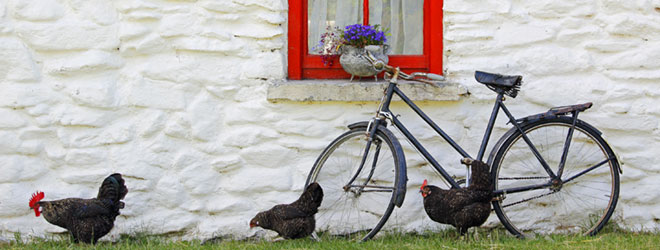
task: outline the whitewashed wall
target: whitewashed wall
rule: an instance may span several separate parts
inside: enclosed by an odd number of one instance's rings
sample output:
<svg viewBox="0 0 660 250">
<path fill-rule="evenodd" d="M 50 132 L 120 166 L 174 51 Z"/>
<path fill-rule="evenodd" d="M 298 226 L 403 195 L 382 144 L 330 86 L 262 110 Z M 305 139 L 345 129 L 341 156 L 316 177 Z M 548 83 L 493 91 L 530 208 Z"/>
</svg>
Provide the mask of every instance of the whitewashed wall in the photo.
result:
<svg viewBox="0 0 660 250">
<path fill-rule="evenodd" d="M 64 231 L 38 218 L 26 207 L 31 193 L 43 189 L 47 199 L 94 196 L 102 179 L 114 171 L 123 173 L 130 191 L 124 209 L 108 239 L 116 239 L 121 233 L 144 232 L 199 239 L 225 235 L 239 238 L 254 235 L 247 222 L 257 211 L 295 199 L 316 156 L 350 122 L 368 119 L 375 103 L 329 103 L 269 102 L 266 97 L 268 83 L 286 78 L 286 32 L 287 0 L 0 0 L 0 240 L 10 240 L 15 232 L 38 237 Z M 455 102 L 428 102 L 421 106 L 470 152 L 476 152 L 490 109 L 492 93 L 472 80 L 474 69 L 526 75 L 521 96 L 508 102 L 515 115 L 541 112 L 552 106 L 591 101 L 596 105 L 582 116 L 601 129 L 623 162 L 621 196 L 615 219 L 618 224 L 633 229 L 657 230 L 660 224 L 659 192 L 660 110 L 660 1 L 656 0 L 445 0 L 445 72 L 449 79 L 467 86 L 472 95 Z M 439 228 L 421 210 L 421 197 L 411 192 L 397 215 L 406 217 L 405 230 Z M 453 173 L 462 174 L 457 155 L 437 143 L 418 122 L 411 124 L 440 157 Z M 434 174 L 411 154 L 409 189 L 417 189 L 422 179 Z M 496 137 L 504 131 L 504 122 L 498 124 Z"/>
</svg>

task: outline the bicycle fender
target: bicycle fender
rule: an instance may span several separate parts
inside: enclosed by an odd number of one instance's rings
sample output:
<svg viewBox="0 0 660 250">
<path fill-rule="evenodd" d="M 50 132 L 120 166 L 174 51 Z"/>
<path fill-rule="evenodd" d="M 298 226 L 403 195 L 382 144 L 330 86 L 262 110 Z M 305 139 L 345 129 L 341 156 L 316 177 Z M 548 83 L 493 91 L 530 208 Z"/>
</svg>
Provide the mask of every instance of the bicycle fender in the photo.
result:
<svg viewBox="0 0 660 250">
<path fill-rule="evenodd" d="M 517 127 L 513 127 L 508 130 L 505 134 L 500 137 L 496 144 L 492 148 L 487 161 L 488 165 L 491 167 L 495 156 L 504 142 L 508 138 L 517 131 Z M 524 129 L 532 123 L 536 122 L 540 120 L 544 120 L 554 118 L 558 116 L 547 116 L 545 117 L 525 120 L 518 125 Z M 578 118 L 577 122 L 595 131 L 601 136 L 602 132 L 590 124 L 579 119 Z M 494 169 L 490 170 L 493 171 Z M 530 117 L 532 116 L 527 116 Z M 617 161 L 618 163 L 618 158 Z"/>
<path fill-rule="evenodd" d="M 396 154 L 398 155 L 398 170 L 399 174 L 396 187 L 395 204 L 397 207 L 401 207 L 404 201 L 407 188 L 407 170 L 405 156 L 402 148 L 398 140 L 391 131 L 384 126 L 379 124 L 378 130 L 380 131 L 388 137 L 392 143 Z M 364 127 L 368 127 L 369 121 L 363 121 L 347 125 L 349 129 L 352 129 Z"/>
<path fill-rule="evenodd" d="M 487 164 L 492 167 L 491 168 L 491 173 L 494 173 L 495 169 L 493 167 L 493 162 L 496 155 L 499 151 L 502 145 L 511 135 L 517 131 L 517 127 L 512 127 L 512 128 L 508 130 L 505 134 L 500 137 L 496 143 L 492 148 L 488 157 Z M 524 127 L 525 126 L 521 124 L 521 126 L 523 126 Z"/>
<path fill-rule="evenodd" d="M 350 129 L 352 129 L 362 127 L 367 127 L 369 123 L 369 121 L 363 121 L 359 122 L 356 122 L 348 125 L 347 127 Z"/>
<path fill-rule="evenodd" d="M 536 114 L 521 118 L 515 121 L 518 121 L 522 128 L 523 127 L 527 124 L 533 122 L 535 122 L 539 120 L 551 119 L 556 117 L 567 116 L 566 113 L 552 113 L 552 110 L 545 113 Z M 577 123 L 581 123 L 586 126 L 595 131 L 600 135 L 602 135 L 602 132 L 590 124 L 578 119 Z M 590 108 L 591 103 L 588 103 Z M 573 105 L 576 106 L 580 106 L 578 105 Z"/>
</svg>

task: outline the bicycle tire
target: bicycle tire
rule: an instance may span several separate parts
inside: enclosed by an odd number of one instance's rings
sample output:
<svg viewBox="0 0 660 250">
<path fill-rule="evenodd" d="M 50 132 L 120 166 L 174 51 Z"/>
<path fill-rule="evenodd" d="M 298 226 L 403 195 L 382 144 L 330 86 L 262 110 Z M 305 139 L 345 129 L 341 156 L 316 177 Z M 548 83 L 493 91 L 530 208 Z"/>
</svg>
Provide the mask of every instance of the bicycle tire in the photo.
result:
<svg viewBox="0 0 660 250">
<path fill-rule="evenodd" d="M 344 187 L 357 171 L 367 141 L 366 132 L 366 127 L 356 127 L 341 135 L 330 143 L 317 159 L 307 178 L 306 185 L 317 181 L 324 190 L 324 199 L 316 216 L 316 232 L 321 235 L 329 235 L 333 237 L 342 237 L 366 241 L 376 235 L 387 221 L 395 206 L 396 192 L 400 174 L 398 161 L 404 157 L 398 140 L 389 133 L 382 132 L 383 128 L 376 133 L 368 154 L 369 158 L 353 183 L 363 183 L 368 180 L 369 186 L 380 186 L 390 188 L 389 192 L 379 189 L 366 187 L 362 192 L 358 192 L 360 187 L 352 187 L 345 189 Z M 373 168 L 373 159 L 379 143 L 381 144 L 375 168 Z"/>
<path fill-rule="evenodd" d="M 611 148 L 596 129 L 585 122 L 578 119 L 568 152 L 562 180 L 566 180 L 592 166 L 602 163 L 600 166 L 576 178 L 564 183 L 560 188 L 547 188 L 500 195 L 492 204 L 499 219 L 509 232 L 522 238 L 536 234 L 567 233 L 594 235 L 603 228 L 613 214 L 618 200 L 619 190 L 619 164 Z M 541 166 L 516 128 L 512 128 L 502 139 L 489 159 L 492 169 L 492 176 L 495 190 L 537 184 L 550 181 L 550 177 Z M 539 151 L 554 173 L 557 173 L 563 149 L 563 145 L 572 123 L 572 117 L 561 116 L 528 122 L 522 125 L 522 129 Z"/>
</svg>

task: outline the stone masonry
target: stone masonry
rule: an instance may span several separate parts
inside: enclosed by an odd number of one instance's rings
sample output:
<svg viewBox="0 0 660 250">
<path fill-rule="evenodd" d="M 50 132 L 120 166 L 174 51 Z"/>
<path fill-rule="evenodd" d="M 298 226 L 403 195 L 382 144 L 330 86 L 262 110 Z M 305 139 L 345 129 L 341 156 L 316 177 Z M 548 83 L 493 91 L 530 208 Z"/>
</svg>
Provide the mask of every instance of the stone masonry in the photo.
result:
<svg viewBox="0 0 660 250">
<path fill-rule="evenodd" d="M 201 239 L 218 236 L 242 238 L 254 235 L 247 222 L 257 212 L 277 204 L 293 201 L 301 192 L 309 169 L 322 149 L 350 123 L 368 119 L 377 106 L 375 102 L 330 101 L 326 102 L 268 100 L 268 86 L 286 80 L 287 0 L 0 0 L 0 240 L 11 240 L 17 231 L 24 237 L 46 237 L 64 231 L 33 215 L 27 205 L 31 192 L 43 190 L 47 199 L 94 196 L 103 178 L 116 171 L 124 174 L 129 190 L 126 206 L 106 240 L 114 240 L 120 235 L 140 232 Z M 472 78 L 475 70 L 525 75 L 520 97 L 506 101 L 514 114 L 521 115 L 542 112 L 554 106 L 591 101 L 595 105 L 581 117 L 602 130 L 622 162 L 621 196 L 613 221 L 623 227 L 639 230 L 660 229 L 660 163 L 660 0 L 445 0 L 444 73 L 450 81 L 459 83 L 471 93 L 438 101 L 423 101 L 420 106 L 473 155 L 478 150 L 494 95 Z M 439 177 L 408 147 L 409 192 L 403 207 L 395 211 L 401 229 L 408 231 L 443 228 L 423 214 L 421 197 L 415 193 L 424 178 L 439 181 Z M 408 124 L 451 173 L 464 174 L 458 155 L 436 138 L 419 120 Z M 505 132 L 505 120 L 497 123 L 494 138 Z M 412 116 L 412 112 L 401 109 L 401 116 Z M 489 224 L 497 223 L 496 215 L 491 215 Z"/>
</svg>

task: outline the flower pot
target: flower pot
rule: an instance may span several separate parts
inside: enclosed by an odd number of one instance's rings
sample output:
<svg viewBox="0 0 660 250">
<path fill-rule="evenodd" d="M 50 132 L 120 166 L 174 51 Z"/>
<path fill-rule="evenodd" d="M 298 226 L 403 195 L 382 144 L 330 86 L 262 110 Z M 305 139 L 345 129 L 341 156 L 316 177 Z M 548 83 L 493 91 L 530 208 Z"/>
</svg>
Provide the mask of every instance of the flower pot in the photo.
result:
<svg viewBox="0 0 660 250">
<path fill-rule="evenodd" d="M 381 72 L 383 70 L 376 70 L 370 62 L 362 56 L 368 51 L 371 52 L 373 56 L 387 64 L 388 60 L 388 56 L 386 55 L 387 45 L 371 45 L 361 48 L 349 45 L 342 45 L 341 50 L 340 63 L 343 69 L 348 73 L 352 75 L 350 80 L 352 80 L 354 76 L 364 77 L 373 76 Z"/>
</svg>

